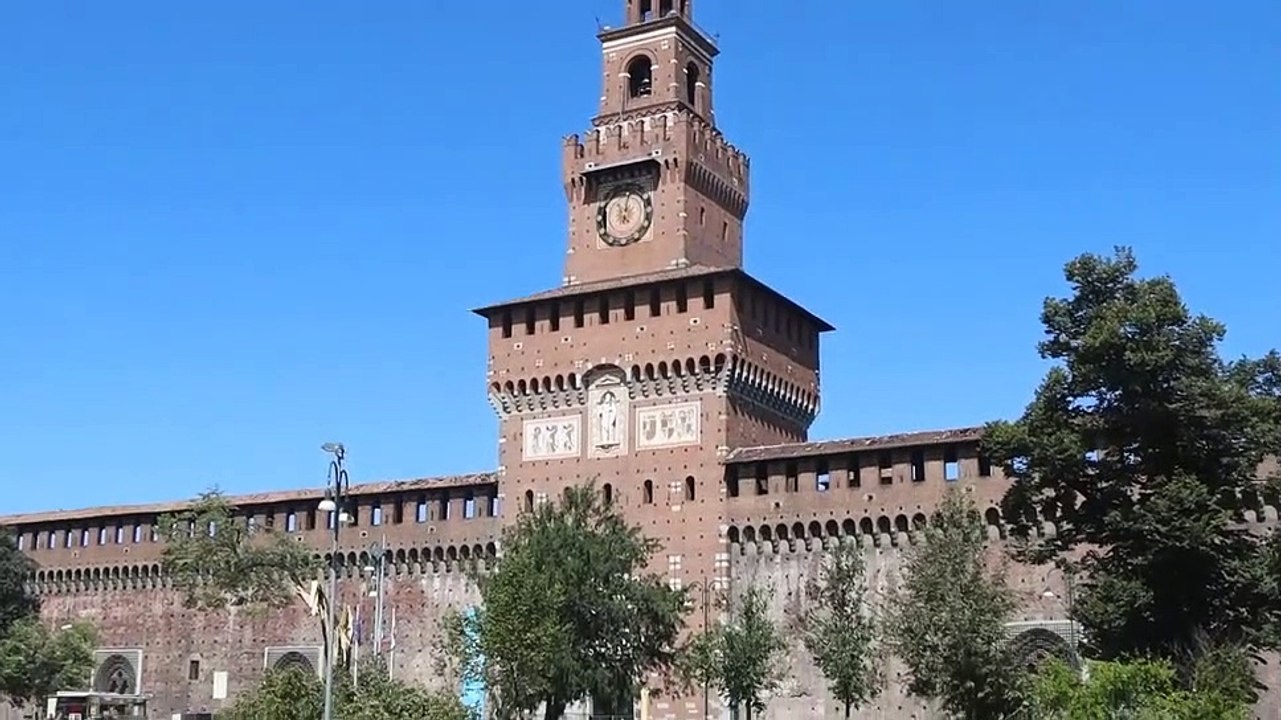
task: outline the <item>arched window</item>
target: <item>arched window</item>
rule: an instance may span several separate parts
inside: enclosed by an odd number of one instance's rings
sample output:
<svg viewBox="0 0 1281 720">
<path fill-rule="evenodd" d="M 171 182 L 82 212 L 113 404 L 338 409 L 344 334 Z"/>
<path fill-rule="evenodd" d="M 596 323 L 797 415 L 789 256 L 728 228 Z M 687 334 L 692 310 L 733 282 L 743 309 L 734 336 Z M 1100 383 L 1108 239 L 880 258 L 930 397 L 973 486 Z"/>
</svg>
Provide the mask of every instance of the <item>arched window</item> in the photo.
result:
<svg viewBox="0 0 1281 720">
<path fill-rule="evenodd" d="M 612 505 L 614 500 L 612 484 L 606 483 L 603 487 L 603 497 L 605 505 Z"/>
<path fill-rule="evenodd" d="M 695 500 L 695 479 L 691 476 L 685 477 L 685 499 L 687 502 L 691 502 Z"/>
<path fill-rule="evenodd" d="M 643 491 L 644 504 L 653 504 L 654 500 L 654 488 L 652 480 L 647 479 L 644 483 Z"/>
<path fill-rule="evenodd" d="M 652 61 L 647 56 L 641 55 L 633 59 L 627 66 L 629 95 L 632 99 L 652 96 L 653 79 L 652 72 Z"/>
<path fill-rule="evenodd" d="M 534 494 L 532 490 L 528 490 L 525 492 L 524 499 L 525 511 L 529 512 L 533 512 L 534 500 Z"/>
<path fill-rule="evenodd" d="M 697 85 L 701 77 L 700 71 L 696 63 L 690 62 L 686 69 L 686 99 L 688 104 L 695 109 L 698 110 L 697 97 Z"/>
</svg>

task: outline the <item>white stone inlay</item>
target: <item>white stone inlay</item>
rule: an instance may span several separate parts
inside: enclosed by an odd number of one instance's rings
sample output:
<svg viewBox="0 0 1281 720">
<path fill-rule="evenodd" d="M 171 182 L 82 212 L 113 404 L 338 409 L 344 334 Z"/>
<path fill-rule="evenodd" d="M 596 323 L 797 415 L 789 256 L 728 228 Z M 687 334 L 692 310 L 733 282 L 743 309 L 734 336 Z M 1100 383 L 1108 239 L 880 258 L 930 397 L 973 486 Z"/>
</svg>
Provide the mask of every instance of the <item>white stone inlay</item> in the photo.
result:
<svg viewBox="0 0 1281 720">
<path fill-rule="evenodd" d="M 574 457 L 581 453 L 581 414 L 572 415 L 524 421 L 522 428 L 523 443 L 522 460 L 541 460 Z"/>
<path fill-rule="evenodd" d="M 701 438 L 701 401 L 646 407 L 637 410 L 637 429 L 636 445 L 638 449 L 651 449 L 699 443 Z"/>
</svg>

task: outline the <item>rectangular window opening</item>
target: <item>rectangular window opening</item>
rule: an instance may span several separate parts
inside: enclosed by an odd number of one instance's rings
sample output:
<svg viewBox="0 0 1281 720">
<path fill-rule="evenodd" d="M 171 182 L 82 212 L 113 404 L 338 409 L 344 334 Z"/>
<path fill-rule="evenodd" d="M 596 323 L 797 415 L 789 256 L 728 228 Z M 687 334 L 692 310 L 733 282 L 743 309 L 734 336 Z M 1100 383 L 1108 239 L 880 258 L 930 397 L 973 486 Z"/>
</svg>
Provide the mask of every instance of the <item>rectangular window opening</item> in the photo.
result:
<svg viewBox="0 0 1281 720">
<path fill-rule="evenodd" d="M 786 492 L 793 493 L 798 492 L 799 488 L 799 482 L 797 465 L 793 462 L 788 462 L 785 467 L 785 473 L 786 483 L 785 488 Z"/>
<path fill-rule="evenodd" d="M 534 335 L 536 331 L 536 311 L 534 306 L 526 307 L 525 322 L 525 335 Z"/>
<path fill-rule="evenodd" d="M 599 317 L 599 324 L 606 325 L 610 323 L 610 299 L 606 294 L 599 297 L 599 309 L 598 313 Z"/>
<path fill-rule="evenodd" d="M 383 523 L 383 511 L 381 505 L 375 505 L 371 507 L 371 525 L 376 526 L 381 526 Z"/>
<path fill-rule="evenodd" d="M 677 313 L 685 313 L 688 309 L 688 300 L 687 289 L 684 283 L 676 285 L 676 307 Z"/>
<path fill-rule="evenodd" d="M 554 303 L 549 307 L 549 329 L 553 332 L 558 332 L 560 329 L 560 308 L 558 304 Z"/>
<path fill-rule="evenodd" d="M 817 492 L 826 492 L 830 490 L 831 482 L 829 465 L 826 460 L 820 460 L 816 465 L 816 474 L 815 483 Z"/>
<path fill-rule="evenodd" d="M 624 317 L 625 321 L 631 321 L 635 320 L 635 296 L 634 292 L 629 290 L 625 293 L 624 302 Z"/>
<path fill-rule="evenodd" d="M 285 524 L 287 533 L 293 533 L 298 531 L 297 513 L 295 511 L 291 511 L 286 514 Z"/>
<path fill-rule="evenodd" d="M 893 462 L 891 453 L 887 452 L 881 452 L 878 456 L 878 466 L 880 478 L 880 484 L 885 485 L 889 485 L 893 483 Z"/>
<path fill-rule="evenodd" d="M 713 309 L 715 306 L 715 289 L 714 284 L 710 279 L 703 282 L 703 305 L 704 309 Z"/>
<path fill-rule="evenodd" d="M 393 506 L 393 514 L 392 523 L 398 525 L 403 524 L 404 520 L 404 505 L 403 501 L 396 501 Z"/>
<path fill-rule="evenodd" d="M 992 470 L 991 459 L 981 453 L 978 456 L 978 473 L 980 477 L 992 477 Z"/>
<path fill-rule="evenodd" d="M 475 498 L 471 496 L 464 498 L 463 509 L 464 519 L 474 519 L 477 515 L 477 506 Z"/>
<path fill-rule="evenodd" d="M 861 487 L 861 483 L 860 460 L 858 455 L 854 454 L 847 457 L 847 486 L 850 488 L 857 488 Z"/>
<path fill-rule="evenodd" d="M 769 495 L 769 482 L 767 465 L 764 463 L 757 463 L 755 471 L 756 495 Z"/>
<path fill-rule="evenodd" d="M 950 446 L 944 450 L 944 472 L 945 480 L 950 481 L 957 481 L 960 477 L 960 469 L 956 449 Z"/>
<path fill-rule="evenodd" d="M 309 509 L 306 514 L 305 526 L 306 530 L 311 531 L 315 530 L 317 526 L 316 509 Z"/>
<path fill-rule="evenodd" d="M 512 316 L 510 311 L 504 311 L 501 318 L 502 338 L 512 338 Z"/>
<path fill-rule="evenodd" d="M 649 313 L 650 317 L 657 317 L 661 316 L 661 294 L 659 288 L 654 288 L 650 290 L 649 305 Z"/>
<path fill-rule="evenodd" d="M 415 513 L 415 521 L 420 524 L 428 522 L 428 505 L 426 499 L 419 499 L 416 504 Z"/>
<path fill-rule="evenodd" d="M 574 328 L 580 328 L 584 327 L 585 321 L 585 312 L 584 301 L 580 299 L 574 302 Z"/>
<path fill-rule="evenodd" d="M 188 674 L 189 681 L 198 681 L 200 678 L 200 662 L 194 659 L 189 661 Z"/>
<path fill-rule="evenodd" d="M 732 468 L 728 468 L 725 475 L 727 494 L 730 497 L 735 498 L 739 496 L 739 478 L 736 470 Z"/>
<path fill-rule="evenodd" d="M 921 450 L 914 450 L 911 454 L 911 478 L 913 482 L 923 482 L 925 479 L 925 467 L 924 452 Z"/>
</svg>

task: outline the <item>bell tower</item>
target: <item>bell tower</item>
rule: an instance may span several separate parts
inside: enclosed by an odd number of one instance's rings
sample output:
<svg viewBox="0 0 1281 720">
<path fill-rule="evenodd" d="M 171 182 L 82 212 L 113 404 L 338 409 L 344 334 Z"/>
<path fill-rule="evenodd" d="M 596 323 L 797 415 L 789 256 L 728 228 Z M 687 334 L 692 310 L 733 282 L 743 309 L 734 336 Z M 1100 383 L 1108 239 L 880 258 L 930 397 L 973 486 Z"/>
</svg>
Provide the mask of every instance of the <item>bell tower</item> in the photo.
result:
<svg viewBox="0 0 1281 720">
<path fill-rule="evenodd" d="M 742 266 L 742 228 L 749 201 L 747 156 L 727 142 L 716 127 L 713 106 L 713 64 L 718 51 L 715 41 L 694 24 L 692 0 L 624 0 L 624 25 L 600 30 L 603 78 L 599 109 L 588 132 L 564 139 L 563 178 L 569 213 L 569 238 L 563 283 L 571 285 L 693 266 L 734 268 Z"/>
</svg>

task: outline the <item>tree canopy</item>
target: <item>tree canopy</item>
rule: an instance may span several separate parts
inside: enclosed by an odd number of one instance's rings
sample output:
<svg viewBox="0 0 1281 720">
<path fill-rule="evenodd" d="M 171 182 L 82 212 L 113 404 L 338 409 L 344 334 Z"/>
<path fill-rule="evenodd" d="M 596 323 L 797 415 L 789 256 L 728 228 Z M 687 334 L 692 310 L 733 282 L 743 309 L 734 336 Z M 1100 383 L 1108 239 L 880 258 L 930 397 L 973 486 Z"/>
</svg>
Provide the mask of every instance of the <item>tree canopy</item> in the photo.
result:
<svg viewBox="0 0 1281 720">
<path fill-rule="evenodd" d="M 922 534 L 922 541 L 908 550 L 902 584 L 891 593 L 889 625 L 895 652 L 908 667 L 908 688 L 914 695 L 938 700 L 945 712 L 969 720 L 1007 717 L 1020 704 L 1022 668 L 1017 668 L 1006 646 L 1005 625 L 1016 605 L 1001 568 L 989 570 L 985 557 L 985 527 L 971 500 L 951 488 Z"/>
<path fill-rule="evenodd" d="M 1054 362 L 1022 416 L 1016 421 L 991 423 L 983 441 L 984 450 L 1015 481 L 1005 499 L 1005 515 L 1025 542 L 1019 557 L 1034 561 L 1078 558 L 1082 578 L 1074 609 L 1096 656 L 1106 659 L 1130 656 L 1185 657 L 1201 632 L 1219 641 L 1257 647 L 1273 643 L 1281 603 L 1265 537 L 1242 523 L 1244 509 L 1258 509 L 1265 488 L 1257 473 L 1266 455 L 1281 452 L 1281 356 L 1274 351 L 1261 358 L 1225 361 L 1217 350 L 1226 330 L 1221 323 L 1189 311 L 1169 277 L 1138 279 L 1135 256 L 1121 247 L 1110 257 L 1084 254 L 1065 265 L 1071 296 L 1046 299 L 1041 316 L 1046 338 L 1038 346 L 1041 357 Z M 1032 535 L 1028 532 L 1038 519 L 1054 521 L 1056 533 Z"/>
<path fill-rule="evenodd" d="M 473 573 L 484 603 L 472 613 L 452 615 L 452 652 L 461 658 L 460 673 L 466 679 L 484 681 L 502 718 L 544 706 L 547 718 L 558 718 L 568 704 L 591 697 L 630 701 L 647 672 L 670 670 L 676 655 L 676 641 L 683 625 L 684 591 L 672 589 L 664 578 L 644 570 L 658 545 L 625 522 L 616 509 L 603 500 L 592 484 L 567 489 L 559 503 L 542 503 L 503 531 L 501 554 L 494 567 Z"/>
<path fill-rule="evenodd" d="M 880 672 L 882 661 L 879 628 L 872 604 L 868 599 L 863 554 L 855 544 L 842 544 L 827 558 L 818 578 L 810 580 L 806 586 L 807 607 L 800 619 L 801 640 L 828 682 L 830 693 L 843 704 L 845 717 L 877 695 L 884 679 Z"/>
<path fill-rule="evenodd" d="M 92 625 L 85 623 L 73 623 L 69 627 L 51 630 L 36 617 L 32 616 L 16 621 L 0 639 L 0 693 L 10 697 L 19 707 L 40 700 L 60 690 L 87 688 L 94 663 L 93 652 L 96 646 L 96 633 Z"/>
<path fill-rule="evenodd" d="M 375 658 L 362 664 L 358 682 L 353 685 L 350 675 L 342 672 L 335 677 L 335 716 L 348 720 L 470 720 L 469 713 L 456 698 L 389 678 L 384 665 Z M 218 714 L 219 720 L 320 720 L 323 712 L 323 684 L 314 672 L 295 667 L 267 672 L 258 684 L 239 695 L 231 706 Z"/>
<path fill-rule="evenodd" d="M 6 634 L 10 626 L 19 620 L 37 614 L 39 610 L 39 603 L 37 598 L 26 590 L 28 578 L 36 565 L 18 548 L 14 535 L 6 528 L 0 526 L 0 638 Z"/>
<path fill-rule="evenodd" d="M 209 610 L 231 607 L 278 608 L 286 606 L 316 575 L 319 565 L 311 549 L 272 528 L 253 525 L 235 516 L 234 508 L 219 491 L 215 490 L 201 494 L 189 508 L 179 513 L 163 516 L 158 523 L 165 541 L 162 556 L 163 569 L 175 589 L 183 593 L 186 605 L 191 608 Z"/>
<path fill-rule="evenodd" d="M 1181 686 L 1176 671 L 1168 662 L 1157 660 L 1091 662 L 1088 679 L 1083 679 L 1080 672 L 1056 661 L 1042 668 L 1031 680 L 1030 701 L 1031 720 L 1113 720 L 1117 718 L 1131 718 L 1135 720 L 1248 720 L 1250 707 L 1239 698 L 1214 686 L 1185 691 Z"/>
</svg>

